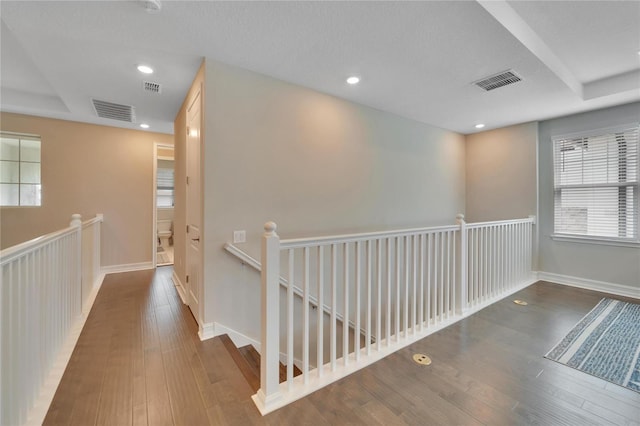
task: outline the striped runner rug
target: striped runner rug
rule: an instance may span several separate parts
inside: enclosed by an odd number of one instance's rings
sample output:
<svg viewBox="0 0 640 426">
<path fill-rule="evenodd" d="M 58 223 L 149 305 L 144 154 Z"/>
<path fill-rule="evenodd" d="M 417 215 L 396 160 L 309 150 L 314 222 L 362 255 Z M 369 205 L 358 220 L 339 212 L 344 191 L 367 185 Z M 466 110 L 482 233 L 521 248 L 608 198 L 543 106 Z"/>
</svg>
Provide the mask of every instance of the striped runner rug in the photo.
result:
<svg viewBox="0 0 640 426">
<path fill-rule="evenodd" d="M 640 304 L 628 303 L 612 299 L 605 298 L 600 301 L 558 344 L 544 356 L 549 359 L 611 382 L 640 393 Z"/>
</svg>

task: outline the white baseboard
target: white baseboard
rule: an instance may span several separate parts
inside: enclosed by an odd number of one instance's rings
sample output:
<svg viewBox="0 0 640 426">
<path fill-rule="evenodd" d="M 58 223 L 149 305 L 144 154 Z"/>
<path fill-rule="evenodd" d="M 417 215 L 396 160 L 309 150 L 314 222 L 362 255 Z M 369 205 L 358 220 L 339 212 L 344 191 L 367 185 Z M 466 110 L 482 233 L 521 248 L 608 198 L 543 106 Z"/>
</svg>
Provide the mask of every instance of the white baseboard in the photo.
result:
<svg viewBox="0 0 640 426">
<path fill-rule="evenodd" d="M 149 261 L 150 262 L 144 262 L 127 264 L 113 265 L 103 266 L 100 271 L 104 274 L 116 273 L 138 271 L 143 270 L 154 269 L 153 262 Z"/>
<path fill-rule="evenodd" d="M 46 415 L 74 350 L 80 335 L 88 317 L 89 313 L 104 279 L 105 274 L 101 273 L 97 278 L 91 293 L 82 308 L 82 314 L 77 318 L 72 326 L 66 339 L 59 351 L 34 403 L 27 416 L 26 425 L 41 425 L 44 421 Z"/>
<path fill-rule="evenodd" d="M 213 337 L 218 336 L 223 334 L 227 334 L 230 338 L 236 347 L 240 347 L 245 346 L 250 344 L 253 345 L 257 352 L 261 354 L 261 346 L 260 342 L 247 336 L 232 329 L 228 327 L 216 322 L 215 325 L 215 329 Z"/>
<path fill-rule="evenodd" d="M 199 326 L 199 328 L 198 335 L 201 341 L 209 339 L 215 337 L 216 335 L 214 332 L 215 326 L 214 328 L 214 323 L 206 323 L 204 324 Z"/>
<path fill-rule="evenodd" d="M 538 279 L 550 282 L 569 286 L 607 293 L 628 297 L 640 299 L 640 287 L 633 287 L 625 285 L 594 280 L 546 272 L 538 272 Z"/>
<path fill-rule="evenodd" d="M 173 273 L 172 274 L 172 281 L 177 290 L 178 293 L 181 300 L 182 300 L 183 304 L 187 304 L 185 291 L 183 286 L 181 282 L 174 269 Z"/>
</svg>

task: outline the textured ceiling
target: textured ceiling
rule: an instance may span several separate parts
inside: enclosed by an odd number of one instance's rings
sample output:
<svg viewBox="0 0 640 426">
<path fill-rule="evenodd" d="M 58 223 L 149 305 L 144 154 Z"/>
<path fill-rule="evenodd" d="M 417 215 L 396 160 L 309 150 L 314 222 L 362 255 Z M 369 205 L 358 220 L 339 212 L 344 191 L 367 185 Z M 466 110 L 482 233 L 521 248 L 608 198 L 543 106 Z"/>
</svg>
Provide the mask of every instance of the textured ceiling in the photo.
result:
<svg viewBox="0 0 640 426">
<path fill-rule="evenodd" d="M 0 106 L 2 110 L 132 128 L 146 121 L 153 131 L 173 133 L 173 120 L 203 57 L 218 60 L 413 119 L 466 134 L 475 132 L 474 124 L 484 122 L 489 129 L 640 100 L 640 2 L 533 1 L 529 2 L 482 1 L 426 2 L 162 2 L 162 11 L 150 14 L 139 1 L 118 2 L 5 2 L 0 2 L 1 32 Z M 92 108 L 91 97 L 136 107 L 136 125 L 98 118 Z M 486 93 L 472 84 L 477 79 L 512 68 L 524 81 Z M 162 84 L 162 95 L 148 94 L 141 89 L 143 78 Z M 157 71 L 147 78 L 134 70 L 138 63 L 149 63 Z M 344 80 L 353 73 L 362 77 L 359 86 L 348 86 Z"/>
</svg>

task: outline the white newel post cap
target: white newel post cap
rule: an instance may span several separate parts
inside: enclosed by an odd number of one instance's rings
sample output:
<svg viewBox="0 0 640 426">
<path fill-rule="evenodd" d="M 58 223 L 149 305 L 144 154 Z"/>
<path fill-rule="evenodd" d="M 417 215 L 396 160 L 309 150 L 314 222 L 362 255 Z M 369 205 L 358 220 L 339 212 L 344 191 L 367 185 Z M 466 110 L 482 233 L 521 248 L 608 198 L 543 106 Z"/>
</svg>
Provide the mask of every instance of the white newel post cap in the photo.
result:
<svg viewBox="0 0 640 426">
<path fill-rule="evenodd" d="M 81 214 L 72 214 L 71 219 L 70 226 L 74 227 L 75 226 L 81 226 L 82 224 Z"/>
<path fill-rule="evenodd" d="M 276 232 L 277 226 L 275 222 L 269 221 L 264 224 L 265 236 L 272 236 L 276 235 Z"/>
<path fill-rule="evenodd" d="M 465 216 L 463 215 L 465 214 L 460 213 L 456 215 L 456 219 L 459 223 L 460 222 L 464 221 Z"/>
</svg>

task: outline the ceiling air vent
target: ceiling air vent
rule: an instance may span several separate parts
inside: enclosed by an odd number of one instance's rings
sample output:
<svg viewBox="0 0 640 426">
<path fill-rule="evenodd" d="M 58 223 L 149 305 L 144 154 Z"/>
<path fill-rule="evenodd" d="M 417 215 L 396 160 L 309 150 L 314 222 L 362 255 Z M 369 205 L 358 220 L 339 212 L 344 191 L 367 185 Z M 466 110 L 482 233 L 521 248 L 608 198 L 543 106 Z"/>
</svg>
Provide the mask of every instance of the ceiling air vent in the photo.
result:
<svg viewBox="0 0 640 426">
<path fill-rule="evenodd" d="M 143 81 L 143 91 L 159 94 L 161 93 L 161 85 L 158 83 L 147 81 Z"/>
<path fill-rule="evenodd" d="M 490 91 L 495 89 L 518 82 L 523 79 L 520 77 L 511 70 L 509 70 L 490 76 L 478 81 L 473 83 L 486 91 Z"/>
<path fill-rule="evenodd" d="M 135 121 L 135 110 L 133 106 L 117 104 L 105 101 L 94 99 L 92 100 L 95 110 L 98 117 L 122 121 L 134 123 Z"/>
</svg>

